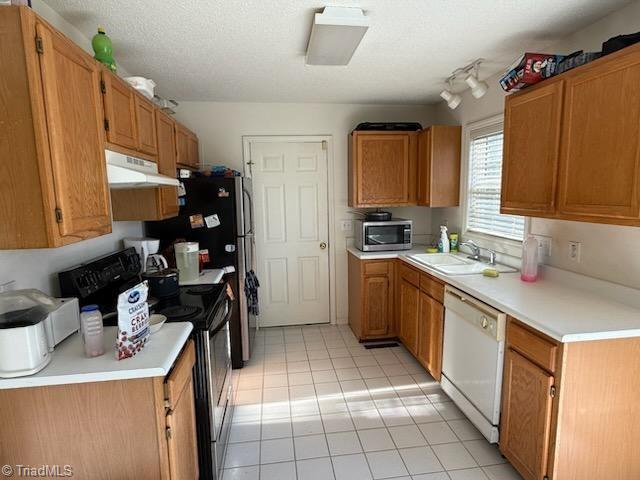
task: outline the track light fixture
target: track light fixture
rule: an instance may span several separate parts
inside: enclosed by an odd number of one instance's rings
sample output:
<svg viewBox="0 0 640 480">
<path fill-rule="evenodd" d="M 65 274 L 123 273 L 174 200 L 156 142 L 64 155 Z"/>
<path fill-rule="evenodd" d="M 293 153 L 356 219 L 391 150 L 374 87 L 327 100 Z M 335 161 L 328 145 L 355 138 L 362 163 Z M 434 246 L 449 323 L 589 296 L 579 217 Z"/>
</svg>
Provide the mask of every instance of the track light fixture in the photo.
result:
<svg viewBox="0 0 640 480">
<path fill-rule="evenodd" d="M 465 75 L 464 81 L 469 87 L 474 98 L 478 99 L 484 96 L 489 88 L 486 82 L 479 80 L 478 73 L 479 66 L 483 59 L 477 59 L 477 60 L 462 68 L 456 69 L 446 81 L 448 85 L 448 89 L 443 90 L 440 95 L 447 103 L 449 108 L 454 109 L 462 102 L 461 96 L 452 92 L 453 82 L 460 76 Z"/>
</svg>

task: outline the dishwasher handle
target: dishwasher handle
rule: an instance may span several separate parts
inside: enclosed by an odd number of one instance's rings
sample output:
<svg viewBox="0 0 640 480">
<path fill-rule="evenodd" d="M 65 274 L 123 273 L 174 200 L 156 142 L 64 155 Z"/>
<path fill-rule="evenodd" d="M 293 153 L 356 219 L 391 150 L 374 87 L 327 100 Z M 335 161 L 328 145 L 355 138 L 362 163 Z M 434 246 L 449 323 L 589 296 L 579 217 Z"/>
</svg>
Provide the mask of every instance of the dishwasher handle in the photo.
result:
<svg viewBox="0 0 640 480">
<path fill-rule="evenodd" d="M 445 296 L 444 300 L 445 310 L 445 325 L 447 321 L 447 316 L 450 312 L 454 312 L 460 317 L 482 331 L 486 334 L 498 341 L 504 340 L 506 327 L 506 314 L 454 288 L 447 286 L 445 289 Z"/>
</svg>

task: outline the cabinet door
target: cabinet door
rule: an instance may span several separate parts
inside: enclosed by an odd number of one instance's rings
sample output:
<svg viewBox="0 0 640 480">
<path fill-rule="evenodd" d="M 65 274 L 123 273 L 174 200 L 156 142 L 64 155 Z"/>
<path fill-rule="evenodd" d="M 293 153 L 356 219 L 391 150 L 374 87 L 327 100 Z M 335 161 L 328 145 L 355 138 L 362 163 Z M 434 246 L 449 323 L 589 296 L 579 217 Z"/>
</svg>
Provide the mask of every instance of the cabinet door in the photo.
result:
<svg viewBox="0 0 640 480">
<path fill-rule="evenodd" d="M 352 180 L 355 184 L 352 191 L 356 198 L 351 200 L 354 206 L 362 207 L 369 206 L 407 205 L 416 203 L 416 156 L 417 152 L 416 137 L 415 133 L 391 134 L 360 134 L 354 131 L 353 138 L 355 144 L 352 150 L 353 159 Z"/>
<path fill-rule="evenodd" d="M 616 220 L 635 220 L 636 225 L 640 215 L 639 187 L 640 177 L 640 67 L 640 55 L 634 53 L 603 62 L 567 77 L 564 107 L 564 122 L 560 162 L 559 209 L 561 214 L 578 219 L 616 223 Z"/>
<path fill-rule="evenodd" d="M 189 131 L 184 127 L 180 124 L 176 122 L 175 126 L 176 150 L 177 154 L 176 161 L 179 165 L 188 166 L 190 161 L 189 150 Z"/>
<path fill-rule="evenodd" d="M 508 348 L 505 354 L 500 433 L 500 449 L 526 480 L 542 480 L 546 474 L 548 461 L 550 436 L 552 403 L 551 390 L 555 378 L 513 350 Z"/>
<path fill-rule="evenodd" d="M 135 101 L 138 137 L 138 143 L 137 147 L 139 151 L 149 154 L 154 156 L 158 154 L 158 143 L 156 125 L 155 107 L 148 101 L 135 93 Z"/>
<path fill-rule="evenodd" d="M 196 169 L 199 165 L 199 144 L 197 136 L 191 132 L 190 133 L 187 138 L 188 148 L 188 164 Z"/>
<path fill-rule="evenodd" d="M 504 133 L 501 202 L 501 212 L 507 214 L 536 215 L 549 215 L 555 211 L 555 203 L 561 123 L 561 110 L 564 81 L 555 81 L 529 92 L 507 96 L 505 100 Z"/>
<path fill-rule="evenodd" d="M 417 204 L 422 206 L 441 207 L 459 205 L 461 149 L 461 126 L 432 126 L 420 132 L 418 136 Z"/>
<path fill-rule="evenodd" d="M 418 136 L 418 167 L 417 204 L 423 206 L 430 206 L 431 164 L 431 155 L 432 151 L 431 136 L 431 129 L 424 129 Z"/>
<path fill-rule="evenodd" d="M 176 177 L 176 151 L 175 128 L 175 123 L 171 118 L 160 111 L 156 109 L 156 123 L 158 142 L 158 168 L 160 173 L 172 177 Z M 176 216 L 179 210 L 177 192 L 177 187 L 159 187 L 161 215 L 164 218 Z"/>
<path fill-rule="evenodd" d="M 37 33 L 43 41 L 43 52 L 40 56 L 40 61 L 51 156 L 51 164 L 56 203 L 59 210 L 57 217 L 59 232 L 62 237 L 84 238 L 111 232 L 110 202 L 107 182 L 104 143 L 103 117 L 100 94 L 100 71 L 96 62 L 78 47 L 43 24 L 37 24 Z"/>
<path fill-rule="evenodd" d="M 199 473 L 197 451 L 196 424 L 194 402 L 193 379 L 189 380 L 173 409 L 166 415 L 167 439 L 171 480 L 188 479 L 197 479 Z"/>
<path fill-rule="evenodd" d="M 139 147 L 136 121 L 136 109 L 135 94 L 131 87 L 110 72 L 103 72 L 102 75 L 105 118 L 108 123 L 107 136 L 108 142 L 127 148 L 136 149 Z"/>
<path fill-rule="evenodd" d="M 420 303 L 420 292 L 419 288 L 413 285 L 404 279 L 400 280 L 400 292 L 399 296 L 400 310 L 400 329 L 399 336 L 406 348 L 415 355 L 417 351 L 418 322 Z"/>
<path fill-rule="evenodd" d="M 389 333 L 391 309 L 390 300 L 391 292 L 391 288 L 389 276 L 385 275 L 379 276 L 365 276 L 363 280 L 363 332 L 364 336 L 383 336 Z"/>
<path fill-rule="evenodd" d="M 429 372 L 433 378 L 439 381 L 441 376 L 442 354 L 444 319 L 444 308 L 442 304 L 432 298 L 424 292 L 420 292 L 420 313 L 418 327 L 417 339 L 418 358 L 423 365 Z"/>
</svg>

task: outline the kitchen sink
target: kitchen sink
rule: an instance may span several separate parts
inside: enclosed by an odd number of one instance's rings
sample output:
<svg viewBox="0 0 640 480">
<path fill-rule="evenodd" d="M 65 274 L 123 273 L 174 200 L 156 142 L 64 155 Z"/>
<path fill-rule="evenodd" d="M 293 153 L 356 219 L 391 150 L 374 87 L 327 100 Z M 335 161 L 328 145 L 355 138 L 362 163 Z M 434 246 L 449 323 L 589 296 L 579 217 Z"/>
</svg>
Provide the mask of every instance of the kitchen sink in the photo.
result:
<svg viewBox="0 0 640 480">
<path fill-rule="evenodd" d="M 516 272 L 517 270 L 511 267 L 500 264 L 491 265 L 482 261 L 478 261 L 468 258 L 467 255 L 459 253 L 433 253 L 431 254 L 418 254 L 410 255 L 409 258 L 424 265 L 448 275 L 458 275 L 481 274 L 485 268 L 493 268 L 502 273 Z"/>
</svg>

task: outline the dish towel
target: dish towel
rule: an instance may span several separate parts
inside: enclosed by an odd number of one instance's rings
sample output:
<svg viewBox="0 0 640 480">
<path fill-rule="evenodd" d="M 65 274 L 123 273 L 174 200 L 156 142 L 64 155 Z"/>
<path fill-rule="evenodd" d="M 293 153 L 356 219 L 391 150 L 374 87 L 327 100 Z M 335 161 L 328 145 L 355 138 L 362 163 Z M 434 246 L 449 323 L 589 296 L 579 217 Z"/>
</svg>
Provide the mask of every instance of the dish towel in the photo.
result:
<svg viewBox="0 0 640 480">
<path fill-rule="evenodd" d="M 244 288 L 247 299 L 248 305 L 249 313 L 256 315 L 259 315 L 259 310 L 258 289 L 260 286 L 258 279 L 254 271 L 250 270 L 246 275 Z"/>
</svg>

